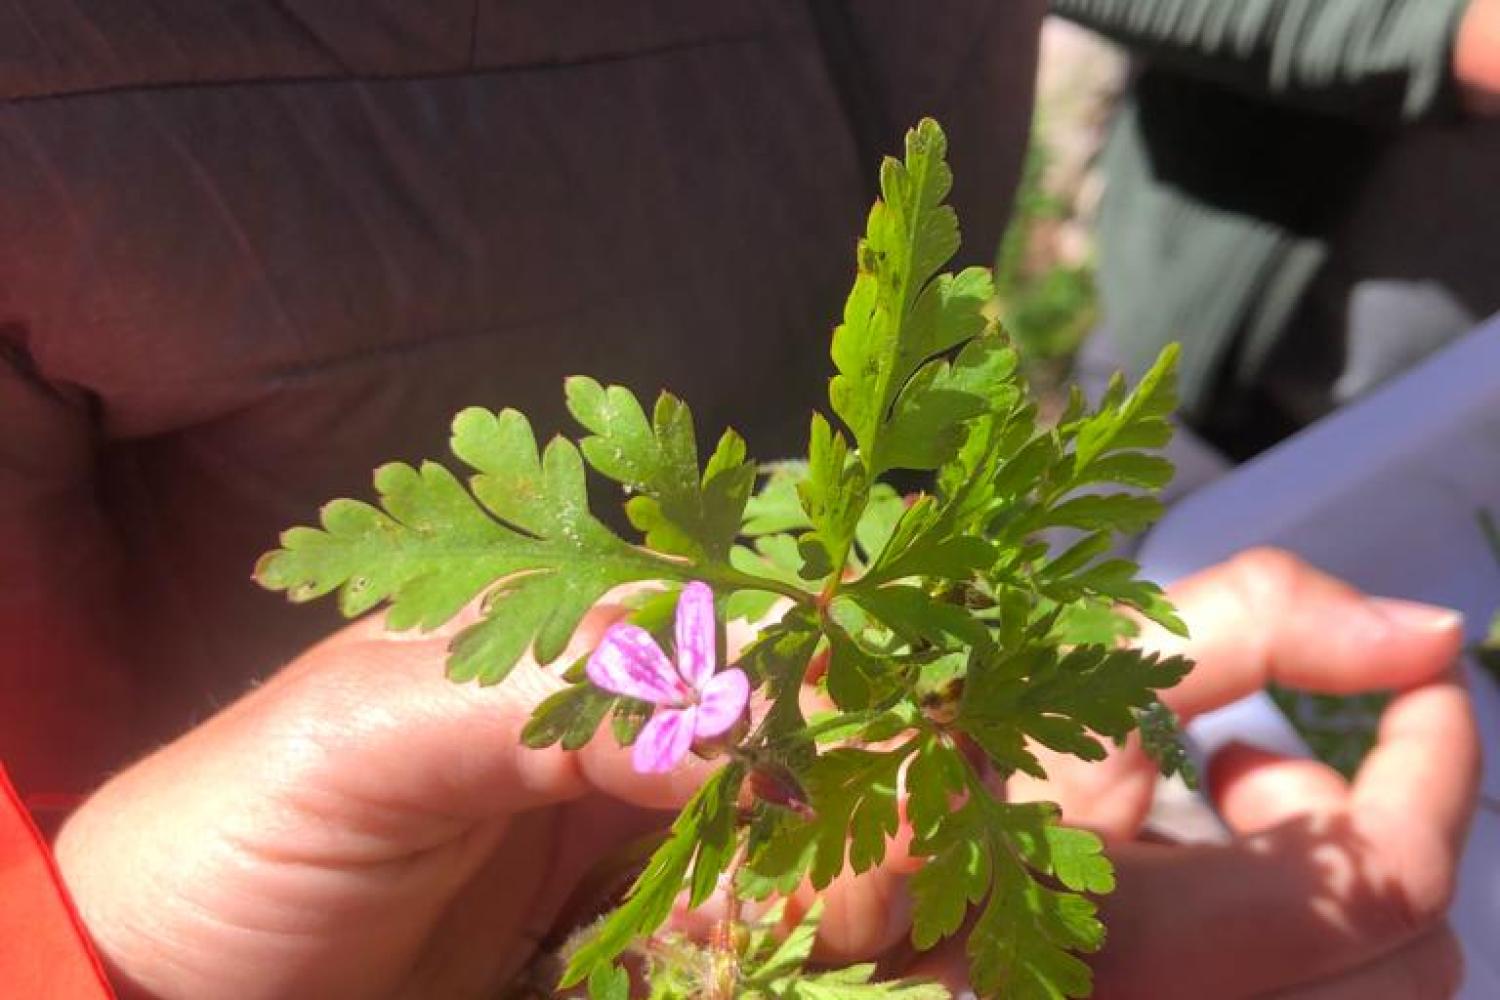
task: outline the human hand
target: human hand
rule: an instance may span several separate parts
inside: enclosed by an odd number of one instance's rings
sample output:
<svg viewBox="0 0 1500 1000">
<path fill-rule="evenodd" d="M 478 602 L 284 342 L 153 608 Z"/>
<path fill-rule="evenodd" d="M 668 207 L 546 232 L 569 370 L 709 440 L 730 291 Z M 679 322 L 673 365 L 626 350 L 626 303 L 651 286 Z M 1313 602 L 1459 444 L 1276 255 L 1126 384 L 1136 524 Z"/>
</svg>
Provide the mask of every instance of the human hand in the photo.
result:
<svg viewBox="0 0 1500 1000">
<path fill-rule="evenodd" d="M 310 651 L 242 700 L 109 782 L 72 817 L 57 840 L 58 862 L 87 925 L 123 994 L 171 997 L 486 996 L 524 967 L 594 863 L 662 821 L 646 807 L 676 806 L 703 776 L 691 766 L 665 776 L 639 776 L 625 757 L 600 745 L 575 754 L 521 749 L 519 734 L 533 708 L 558 682 L 534 664 L 521 665 L 504 686 L 487 689 L 451 684 L 442 676 L 447 634 L 408 638 L 386 634 L 375 619 L 352 626 Z M 580 629 L 580 644 L 598 635 L 611 616 L 600 611 Z"/>
<path fill-rule="evenodd" d="M 1441 609 L 1368 598 L 1280 552 L 1256 551 L 1195 576 L 1171 592 L 1194 637 L 1188 642 L 1151 629 L 1141 639 L 1147 645 L 1198 660 L 1193 674 L 1163 697 L 1185 719 L 1227 704 L 1272 682 L 1330 694 L 1392 688 L 1396 694 L 1380 725 L 1379 741 L 1352 784 L 1320 762 L 1283 758 L 1246 747 L 1230 747 L 1214 761 L 1209 776 L 1210 794 L 1235 839 L 1223 845 L 1172 846 L 1135 840 L 1151 803 L 1154 766 L 1134 744 L 1098 765 L 1047 754 L 1048 783 L 1012 779 L 1011 798 L 1060 800 L 1067 823 L 1095 828 L 1110 842 L 1119 888 L 1101 904 L 1108 944 L 1093 960 L 1098 998 L 1283 997 L 1311 1000 L 1447 997 L 1461 980 L 1461 956 L 1444 920 L 1476 792 L 1480 749 L 1465 690 L 1453 666 L 1462 639 L 1459 617 Z M 964 960 L 955 953 L 926 955 L 913 971 L 960 983 Z"/>
<path fill-rule="evenodd" d="M 522 747 L 520 733 L 535 706 L 562 685 L 555 672 L 526 661 L 494 688 L 455 685 L 443 677 L 448 640 L 463 621 L 426 636 L 394 635 L 370 618 L 333 636 L 203 725 L 118 775 L 79 809 L 60 833 L 56 854 L 65 880 L 122 996 L 177 998 L 488 997 L 536 973 L 538 990 L 549 989 L 559 971 L 545 959 L 633 875 L 651 840 L 715 765 L 693 758 L 666 775 L 637 774 L 626 751 L 601 738 L 577 753 Z M 830 916 L 823 945 L 828 954 L 871 953 L 904 933 L 904 918 L 886 905 L 890 879 L 840 880 L 824 895 Z M 592 648 L 620 610 L 600 607 L 585 619 L 561 665 Z"/>
<path fill-rule="evenodd" d="M 215 719 L 117 778 L 74 816 L 59 842 L 59 861 L 101 949 L 126 987 L 160 996 L 482 995 L 514 979 L 552 929 L 578 917 L 564 911 L 597 861 L 662 819 L 639 806 L 676 806 L 702 778 L 702 763 L 664 776 L 641 776 L 606 740 L 577 754 L 520 749 L 517 736 L 532 707 L 556 686 L 549 674 L 529 664 L 498 689 L 457 688 L 441 678 L 444 636 L 401 640 L 367 621 L 336 636 Z M 1256 687 L 1270 670 L 1286 681 L 1346 689 L 1369 683 L 1414 688 L 1398 702 L 1410 716 L 1386 756 L 1398 767 L 1425 740 L 1424 713 L 1446 716 L 1448 812 L 1435 818 L 1456 839 L 1474 775 L 1472 737 L 1461 692 L 1434 678 L 1459 641 L 1452 622 L 1388 633 L 1356 629 L 1358 597 L 1306 569 L 1259 556 L 1202 578 L 1178 595 L 1199 633 L 1191 650 L 1206 666 L 1175 694 L 1178 709 L 1198 712 Z M 1255 912 L 1294 905 L 1326 930 L 1308 946 L 1343 934 L 1347 951 L 1362 954 L 1440 914 L 1447 886 L 1404 881 L 1432 874 L 1427 866 L 1398 869 L 1385 907 L 1371 911 L 1332 888 L 1326 905 L 1305 895 L 1330 844 L 1345 844 L 1362 866 L 1391 860 L 1349 836 L 1366 828 L 1323 818 L 1305 830 L 1254 818 L 1255 790 L 1305 766 L 1261 761 L 1234 782 L 1230 821 L 1276 828 L 1233 849 L 1175 851 L 1132 844 L 1117 850 L 1122 889 L 1110 903 L 1111 946 L 1100 959 L 1101 996 L 1130 995 L 1130 983 L 1162 997 L 1161 969 L 1198 971 L 1181 981 L 1186 995 L 1224 971 L 1190 914 L 1206 911 L 1229 923 L 1248 919 L 1221 889 L 1245 879 L 1270 895 Z M 913 864 L 899 842 L 881 873 L 839 883 L 827 896 L 830 958 L 869 954 L 902 936 L 907 909 L 900 883 Z M 1063 800 L 1069 819 L 1128 837 L 1144 814 L 1153 780 L 1149 763 L 1131 750 L 1100 768 L 1060 769 L 1050 794 Z M 1205 890 L 1192 906 L 1167 905 L 1154 890 L 1191 870 Z M 1451 941 L 1429 934 L 1401 962 L 1450 961 Z M 1245 609 L 1271 611 L 1273 624 L 1257 641 L 1244 644 Z M 1310 627 L 1321 630 L 1304 650 L 1328 656 L 1322 665 L 1291 655 Z M 579 651 L 595 641 L 608 616 L 595 615 L 579 633 Z M 1111 796 L 1095 795 L 1094 778 L 1110 781 Z M 1435 867 L 1450 876 L 1456 848 Z M 1251 583 L 1276 579 L 1285 576 L 1256 597 Z"/>
<path fill-rule="evenodd" d="M 1453 72 L 1470 110 L 1481 115 L 1500 115 L 1500 0 L 1474 0 L 1464 15 L 1454 47 Z"/>
</svg>

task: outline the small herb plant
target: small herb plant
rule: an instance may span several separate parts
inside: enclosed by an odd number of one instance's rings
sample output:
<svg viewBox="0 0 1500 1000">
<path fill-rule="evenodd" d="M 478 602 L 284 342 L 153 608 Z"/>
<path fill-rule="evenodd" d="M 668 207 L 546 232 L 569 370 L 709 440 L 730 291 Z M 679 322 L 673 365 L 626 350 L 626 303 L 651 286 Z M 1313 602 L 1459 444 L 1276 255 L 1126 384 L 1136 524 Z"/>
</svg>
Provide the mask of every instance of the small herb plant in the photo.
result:
<svg viewBox="0 0 1500 1000">
<path fill-rule="evenodd" d="M 1155 453 L 1170 437 L 1175 352 L 1169 350 L 1131 392 L 1119 378 L 1092 410 L 1076 391 L 1057 425 L 1040 427 L 1006 340 L 983 310 L 994 294 L 988 270 L 938 273 L 960 245 L 941 128 L 928 119 L 908 133 L 904 160 L 888 159 L 857 255 L 857 275 L 832 341 L 831 417 L 813 414 L 806 461 L 758 466 L 735 431 L 726 431 L 703 464 L 688 406 L 663 392 L 649 415 L 630 390 L 576 377 L 565 383 L 568 408 L 586 433 L 539 447 L 525 415 L 468 408 L 453 421 L 452 453 L 473 471 L 465 483 L 440 463 L 386 465 L 374 474 L 379 505 L 337 499 L 323 509 L 320 528 L 292 528 L 257 567 L 258 581 L 302 602 L 334 592 L 350 617 L 385 604 L 391 629 L 434 629 L 482 595 L 484 616 L 454 639 L 447 667 L 452 680 L 500 684 L 527 650 L 543 665 L 558 660 L 588 608 L 622 585 L 638 586 L 631 615 L 562 675 L 567 685 L 538 707 L 523 736 L 532 747 L 617 739 L 641 771 L 671 770 L 691 751 L 724 761 L 684 807 L 620 905 L 570 945 L 560 986 L 623 999 L 632 987 L 621 960 L 639 960 L 653 997 L 932 998 L 948 994 L 933 984 L 874 981 L 874 966 L 808 971 L 816 911 L 784 940 L 771 933 L 777 912 L 694 943 L 663 927 L 679 895 L 695 906 L 726 884 L 734 900 L 763 900 L 878 865 L 900 823 L 899 792 L 923 867 L 911 880 L 914 947 L 925 951 L 966 925 L 973 988 L 986 997 L 1086 997 L 1092 985 L 1082 954 L 1100 948 L 1104 933 L 1089 895 L 1112 891 L 1113 871 L 1093 834 L 1060 826 L 1054 805 L 1008 803 L 993 790 L 1010 773 L 1044 774 L 1033 744 L 1092 761 L 1138 728 L 1168 771 L 1180 761 L 1173 718 L 1156 700 L 1190 665 L 1121 646 L 1122 605 L 1179 633 L 1183 627 L 1158 588 L 1109 552 L 1115 534 L 1138 532 L 1155 518 L 1172 467 Z M 626 516 L 644 538 L 626 542 L 590 512 L 585 488 L 587 469 L 624 487 Z M 764 624 L 737 662 L 722 663 L 724 624 L 736 618 Z M 882 479 L 896 469 L 930 474 L 930 489 L 905 498 Z M 1075 542 L 1050 546 L 1036 538 L 1049 529 L 1072 529 Z M 827 708 L 804 715 L 808 684 Z"/>
</svg>

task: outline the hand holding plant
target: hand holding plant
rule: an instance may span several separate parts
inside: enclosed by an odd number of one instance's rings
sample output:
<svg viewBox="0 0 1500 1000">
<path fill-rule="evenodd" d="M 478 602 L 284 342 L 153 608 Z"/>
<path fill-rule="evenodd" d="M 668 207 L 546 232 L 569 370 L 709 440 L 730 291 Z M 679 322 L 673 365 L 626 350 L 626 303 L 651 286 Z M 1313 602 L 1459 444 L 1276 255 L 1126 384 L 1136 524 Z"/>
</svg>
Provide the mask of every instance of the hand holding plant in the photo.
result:
<svg viewBox="0 0 1500 1000">
<path fill-rule="evenodd" d="M 938 273 L 959 247 L 942 130 L 926 120 L 909 133 L 905 161 L 889 160 L 858 256 L 857 276 L 832 344 L 831 406 L 843 429 L 814 414 L 806 462 L 779 467 L 753 492 L 759 469 L 731 430 L 700 468 L 694 427 L 686 405 L 663 393 L 650 418 L 631 392 L 578 377 L 567 384 L 568 405 L 588 436 L 539 449 L 524 415 L 468 409 L 454 423 L 453 452 L 476 471 L 467 489 L 441 465 L 388 466 L 376 474 L 383 507 L 341 500 L 325 509 L 322 529 L 293 529 L 258 569 L 259 580 L 302 601 L 336 590 L 351 615 L 388 600 L 391 627 L 437 627 L 484 593 L 485 616 L 454 639 L 448 673 L 457 680 L 502 681 L 529 647 L 543 664 L 557 658 L 589 606 L 623 583 L 655 583 L 629 623 L 614 626 L 534 715 L 524 737 L 532 747 L 588 745 L 605 718 L 642 773 L 668 772 L 704 741 L 722 742 L 727 759 L 688 803 L 620 907 L 573 946 L 562 982 L 613 997 L 627 988 L 619 956 L 642 950 L 654 982 L 681 981 L 686 945 L 652 946 L 681 891 L 695 907 L 726 883 L 735 900 L 763 899 L 879 866 L 900 823 L 897 789 L 905 780 L 913 851 L 927 862 L 912 879 L 914 944 L 925 951 L 976 916 L 968 937 L 974 984 L 988 995 L 1085 996 L 1091 976 L 1077 955 L 1098 949 L 1104 935 L 1089 896 L 1111 890 L 1114 877 L 1094 835 L 1059 825 L 1055 806 L 1003 802 L 993 780 L 1018 772 L 1045 777 L 1033 746 L 1096 761 L 1148 719 L 1168 769 L 1180 762 L 1156 694 L 1183 677 L 1188 663 L 1118 646 L 1131 626 L 1113 610 L 1123 604 L 1173 630 L 1182 626 L 1158 589 L 1108 553 L 1115 534 L 1140 530 L 1160 511 L 1146 492 L 1167 482 L 1171 466 L 1150 452 L 1170 437 L 1172 351 L 1129 393 L 1119 380 L 1092 411 L 1076 395 L 1058 427 L 1042 428 L 1016 374 L 1016 357 L 984 310 L 994 293 L 987 270 Z M 719 943 L 712 976 L 686 995 L 884 995 L 866 967 L 815 975 L 795 967 L 768 981 L 740 945 Z M 631 493 L 625 510 L 645 544 L 627 544 L 587 510 L 584 462 Z M 778 597 L 791 605 L 734 666 L 716 671 L 717 620 L 761 617 Z M 801 689 L 811 661 L 826 653 L 827 714 L 804 717 Z M 934 488 L 907 505 L 881 477 L 898 468 L 932 475 Z M 1063 552 L 1035 540 L 1040 531 L 1065 527 L 1078 536 Z M 737 729 L 752 690 L 768 707 Z M 657 643 L 675 619 L 675 662 Z M 789 793 L 757 797 L 774 776 Z"/>
<path fill-rule="evenodd" d="M 1157 511 L 1137 490 L 1160 486 L 1170 470 L 1148 451 L 1169 434 L 1170 355 L 1130 394 L 1118 382 L 1092 412 L 1076 398 L 1058 427 L 1040 428 L 1014 374 L 1014 358 L 984 314 L 983 271 L 935 272 L 956 248 L 941 133 L 932 122 L 882 172 L 886 199 L 873 212 L 834 352 L 832 408 L 847 434 L 815 415 L 807 462 L 761 472 L 731 431 L 701 467 L 690 415 L 682 402 L 663 394 L 649 419 L 633 394 L 575 378 L 568 404 L 589 435 L 539 450 L 525 417 L 471 408 L 454 421 L 453 452 L 475 471 L 466 485 L 441 465 L 386 466 L 375 476 L 381 505 L 335 500 L 319 528 L 293 528 L 258 577 L 302 601 L 336 591 L 352 616 L 386 602 L 385 616 L 351 626 L 185 737 L 126 771 L 88 802 L 65 828 L 57 854 L 84 918 L 128 996 L 490 996 L 497 989 L 546 992 L 558 980 L 618 999 L 631 991 L 624 960 L 657 997 L 926 998 L 946 995 L 932 982 L 813 961 L 819 917 L 839 912 L 821 931 L 864 934 L 852 953 L 819 957 L 857 963 L 891 941 L 883 938 L 893 898 L 909 898 L 912 940 L 925 956 L 889 970 L 969 982 L 985 996 L 1080 997 L 1099 979 L 1114 996 L 1244 996 L 1309 983 L 1313 998 L 1379 973 L 1442 969 L 1452 951 L 1438 926 L 1478 766 L 1462 691 L 1443 672 L 1459 641 L 1455 626 L 1382 614 L 1309 569 L 1284 563 L 1272 585 L 1248 562 L 1210 574 L 1184 592 L 1197 646 L 1158 589 L 1106 554 L 1112 532 L 1140 528 Z M 1206 669 L 1161 697 L 1189 715 L 1225 701 L 1269 677 L 1347 691 L 1368 684 L 1402 687 L 1381 764 L 1350 791 L 1317 785 L 1318 794 L 1272 816 L 1252 793 L 1290 772 L 1280 761 L 1240 762 L 1223 805 L 1245 841 L 1191 850 L 1131 844 L 1156 765 L 1127 739 L 1141 725 L 1172 765 L 1171 712 L 1156 699 L 1187 673 L 1183 654 L 1203 655 Z M 630 520 L 646 537 L 632 545 L 588 512 L 584 465 L 628 488 Z M 1096 898 L 1116 881 L 1096 835 L 1058 824 L 1062 812 L 1118 838 L 1120 890 L 1104 950 Z M 1119 816 L 1105 812 L 1083 776 L 1102 772 L 1136 794 Z M 1364 879 L 1318 878 L 1317 860 L 1335 851 L 1380 890 L 1385 907 L 1370 908 Z M 707 938 L 688 936 L 673 915 L 714 898 L 722 915 Z M 934 476 L 933 490 L 908 503 L 878 477 L 910 468 Z M 1119 646 L 1130 625 L 1114 612 L 1123 603 L 1149 620 L 1156 652 Z M 774 618 L 742 652 L 722 634 L 727 621 Z M 1079 534 L 1063 551 L 1033 540 L 1041 528 L 1071 527 Z M 597 605 L 633 584 L 627 621 Z M 1380 816 L 1405 811 L 1401 836 L 1374 837 Z M 1030 776 L 1030 795 L 1000 796 L 998 778 Z M 628 891 L 616 882 L 632 860 L 645 863 Z M 598 922 L 590 919 L 599 900 L 624 900 Z M 664 837 L 656 807 L 680 810 Z M 1437 754 L 1443 781 L 1414 766 Z"/>
</svg>

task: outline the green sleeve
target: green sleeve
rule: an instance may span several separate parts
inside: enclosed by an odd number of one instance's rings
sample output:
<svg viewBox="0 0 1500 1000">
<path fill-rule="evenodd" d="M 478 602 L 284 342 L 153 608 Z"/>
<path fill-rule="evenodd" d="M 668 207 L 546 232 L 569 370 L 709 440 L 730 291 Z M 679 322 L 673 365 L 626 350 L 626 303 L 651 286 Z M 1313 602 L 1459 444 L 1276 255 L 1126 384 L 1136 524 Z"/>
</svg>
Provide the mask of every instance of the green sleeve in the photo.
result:
<svg viewBox="0 0 1500 1000">
<path fill-rule="evenodd" d="M 1450 59 L 1458 26 L 1470 0 L 1053 0 L 1054 11 L 1117 40 L 1156 64 L 1311 109 L 1409 122 L 1449 111 L 1454 106 Z"/>
</svg>

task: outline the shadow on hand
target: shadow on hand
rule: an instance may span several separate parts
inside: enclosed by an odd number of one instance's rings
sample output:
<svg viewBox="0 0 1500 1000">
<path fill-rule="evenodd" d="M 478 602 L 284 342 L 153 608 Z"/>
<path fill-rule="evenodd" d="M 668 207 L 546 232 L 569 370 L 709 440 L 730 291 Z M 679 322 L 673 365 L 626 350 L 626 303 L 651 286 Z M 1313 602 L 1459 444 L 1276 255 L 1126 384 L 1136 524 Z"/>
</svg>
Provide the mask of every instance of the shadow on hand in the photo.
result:
<svg viewBox="0 0 1500 1000">
<path fill-rule="evenodd" d="M 1450 897 L 1452 866 L 1419 850 L 1418 831 L 1403 828 L 1399 817 L 1392 817 L 1389 827 L 1375 829 L 1345 813 L 1297 818 L 1228 844 L 1180 847 L 1133 843 L 1113 852 L 1120 880 L 1116 892 L 1102 901 L 1102 915 L 1109 932 L 1105 948 L 1093 958 L 1099 999 L 1213 997 L 1230 1000 L 1333 976 L 1363 964 L 1411 940 L 1441 921 Z"/>
</svg>

